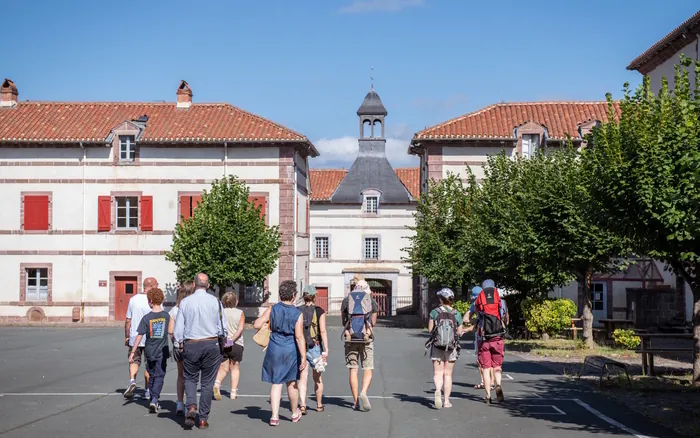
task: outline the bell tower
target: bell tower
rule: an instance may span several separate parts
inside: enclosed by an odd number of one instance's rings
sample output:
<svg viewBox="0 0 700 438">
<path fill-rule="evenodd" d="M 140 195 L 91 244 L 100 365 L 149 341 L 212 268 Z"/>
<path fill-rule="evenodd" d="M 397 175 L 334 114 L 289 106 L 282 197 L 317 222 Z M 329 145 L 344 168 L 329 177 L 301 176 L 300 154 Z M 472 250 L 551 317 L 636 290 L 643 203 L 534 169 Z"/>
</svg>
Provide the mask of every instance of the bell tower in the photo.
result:
<svg viewBox="0 0 700 438">
<path fill-rule="evenodd" d="M 379 96 L 375 91 L 372 84 L 371 90 L 366 95 L 362 104 L 357 111 L 360 123 L 360 139 L 385 140 L 385 131 L 384 120 L 388 113 Z"/>
</svg>

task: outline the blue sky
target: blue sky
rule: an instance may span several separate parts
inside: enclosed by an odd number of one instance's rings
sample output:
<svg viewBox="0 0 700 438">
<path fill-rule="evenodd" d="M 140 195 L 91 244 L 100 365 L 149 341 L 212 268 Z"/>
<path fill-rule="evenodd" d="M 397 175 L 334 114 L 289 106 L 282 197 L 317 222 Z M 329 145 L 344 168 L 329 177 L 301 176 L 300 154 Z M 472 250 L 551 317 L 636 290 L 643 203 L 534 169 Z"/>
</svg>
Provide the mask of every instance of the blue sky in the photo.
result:
<svg viewBox="0 0 700 438">
<path fill-rule="evenodd" d="M 415 131 L 499 101 L 572 100 L 601 100 L 608 91 L 619 97 L 623 82 L 639 83 L 641 75 L 624 69 L 630 61 L 693 14 L 700 6 L 696 0 L 595 0 L 583 1 L 517 0 L 480 2 L 469 0 L 320 0 L 94 1 L 51 1 L 3 0 L 3 42 L 0 75 L 15 80 L 22 100 L 107 101 L 173 101 L 180 78 L 189 81 L 196 102 L 228 102 L 283 124 L 308 136 L 324 154 L 311 163 L 316 167 L 347 167 L 354 159 L 359 128 L 355 113 L 370 86 L 370 67 L 374 67 L 375 86 L 389 112 L 387 124 L 389 158 L 395 166 L 416 165 L 404 150 Z"/>
</svg>

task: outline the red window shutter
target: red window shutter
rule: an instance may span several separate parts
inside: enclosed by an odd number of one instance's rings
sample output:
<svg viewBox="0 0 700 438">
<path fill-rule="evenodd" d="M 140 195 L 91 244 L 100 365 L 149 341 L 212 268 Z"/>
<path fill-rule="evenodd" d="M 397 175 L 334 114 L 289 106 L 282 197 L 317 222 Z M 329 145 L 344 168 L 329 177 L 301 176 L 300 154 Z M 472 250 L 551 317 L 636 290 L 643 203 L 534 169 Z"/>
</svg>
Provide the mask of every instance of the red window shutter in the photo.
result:
<svg viewBox="0 0 700 438">
<path fill-rule="evenodd" d="M 153 231 L 153 196 L 141 196 L 140 208 L 141 208 L 140 214 L 141 218 L 141 231 Z"/>
<path fill-rule="evenodd" d="M 49 226 L 49 195 L 24 195 L 24 230 L 48 230 Z"/>
<path fill-rule="evenodd" d="M 200 195 L 196 195 L 191 197 L 192 212 L 192 216 L 194 214 L 194 210 L 202 201 L 202 196 Z"/>
<path fill-rule="evenodd" d="M 111 227 L 111 196 L 98 196 L 98 231 L 110 231 Z"/>
<path fill-rule="evenodd" d="M 247 200 L 252 203 L 256 208 L 260 206 L 260 214 L 261 218 L 265 218 L 266 204 L 266 198 L 262 197 L 250 196 Z"/>
<path fill-rule="evenodd" d="M 180 199 L 180 211 L 181 221 L 183 221 L 189 218 L 190 216 L 190 210 L 191 196 L 181 196 Z"/>
</svg>

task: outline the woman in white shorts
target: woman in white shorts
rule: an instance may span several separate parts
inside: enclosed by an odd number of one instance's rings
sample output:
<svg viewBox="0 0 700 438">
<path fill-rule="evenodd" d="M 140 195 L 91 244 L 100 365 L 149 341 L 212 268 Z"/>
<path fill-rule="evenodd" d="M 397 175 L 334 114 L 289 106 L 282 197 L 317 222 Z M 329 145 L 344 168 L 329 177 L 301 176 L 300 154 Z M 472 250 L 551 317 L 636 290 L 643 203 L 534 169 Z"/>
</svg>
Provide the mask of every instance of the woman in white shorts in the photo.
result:
<svg viewBox="0 0 700 438">
<path fill-rule="evenodd" d="M 438 293 L 438 297 L 441 305 L 431 311 L 428 326 L 428 331 L 432 334 L 433 338 L 431 345 L 430 357 L 433 363 L 435 391 L 434 398 L 435 408 L 440 410 L 443 406 L 447 408 L 453 407 L 449 399 L 452 388 L 452 376 L 455 362 L 458 358 L 461 349 L 459 340 L 463 332 L 462 324 L 463 320 L 461 313 L 452 307 L 452 302 L 454 298 L 454 294 L 452 290 L 448 288 L 443 288 Z M 454 346 L 441 348 L 435 345 L 435 330 L 438 324 L 438 319 L 444 319 L 445 317 L 449 318 L 455 326 L 455 335 Z M 444 390 L 444 403 L 443 405 L 442 393 Z"/>
</svg>

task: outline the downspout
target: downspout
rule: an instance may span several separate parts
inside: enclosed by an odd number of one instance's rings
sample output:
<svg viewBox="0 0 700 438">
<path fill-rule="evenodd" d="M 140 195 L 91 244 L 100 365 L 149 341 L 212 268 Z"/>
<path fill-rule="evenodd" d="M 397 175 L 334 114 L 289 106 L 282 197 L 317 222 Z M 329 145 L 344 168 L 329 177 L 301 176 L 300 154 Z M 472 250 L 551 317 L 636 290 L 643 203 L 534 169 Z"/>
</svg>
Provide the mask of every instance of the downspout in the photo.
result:
<svg viewBox="0 0 700 438">
<path fill-rule="evenodd" d="M 83 209 L 81 241 L 82 247 L 81 255 L 82 253 L 81 268 L 81 323 L 85 323 L 85 307 L 87 283 L 86 278 L 86 181 L 85 176 L 86 154 L 86 149 L 83 143 L 79 142 L 83 152 L 82 161 L 82 195 Z"/>
<path fill-rule="evenodd" d="M 292 252 L 293 262 L 293 280 L 296 281 L 297 275 L 296 243 L 297 237 L 297 226 L 298 228 L 297 219 L 298 200 L 297 185 L 297 173 L 296 154 L 296 150 L 292 157 L 293 161 L 293 170 L 294 174 L 293 181 L 293 191 L 294 195 L 293 200 L 293 234 L 292 232 L 293 240 Z"/>
<path fill-rule="evenodd" d="M 224 142 L 224 161 L 223 165 L 224 171 L 224 176 L 226 179 L 227 175 L 227 165 L 228 157 L 227 142 Z"/>
</svg>

